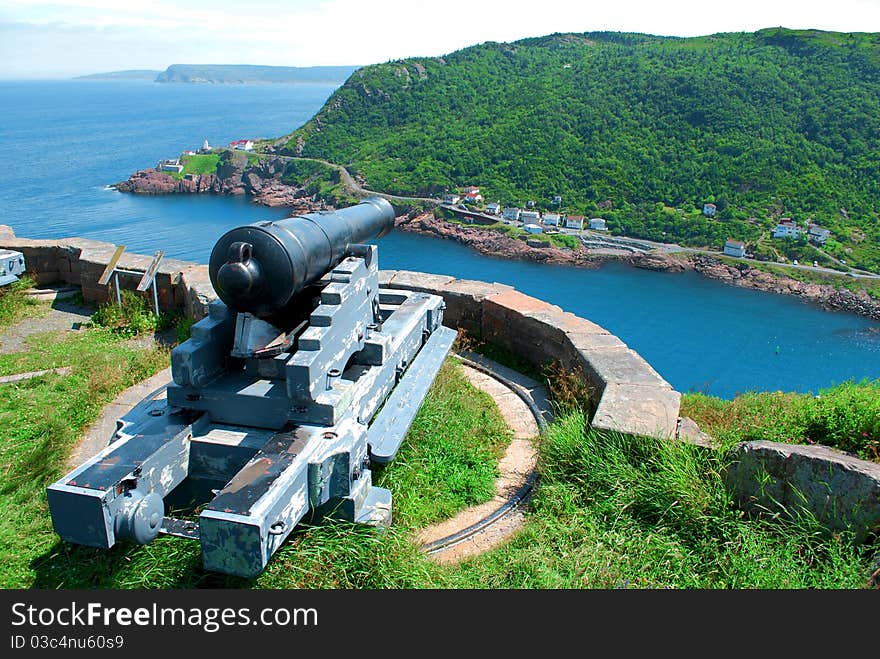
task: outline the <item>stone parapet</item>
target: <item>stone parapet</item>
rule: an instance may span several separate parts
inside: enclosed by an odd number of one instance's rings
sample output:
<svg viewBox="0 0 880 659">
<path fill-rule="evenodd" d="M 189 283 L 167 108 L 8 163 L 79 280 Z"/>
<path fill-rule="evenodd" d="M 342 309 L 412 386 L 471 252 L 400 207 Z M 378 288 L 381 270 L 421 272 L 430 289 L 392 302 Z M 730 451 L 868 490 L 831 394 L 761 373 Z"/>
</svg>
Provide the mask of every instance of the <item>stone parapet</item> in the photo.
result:
<svg viewBox="0 0 880 659">
<path fill-rule="evenodd" d="M 563 310 L 559 307 L 524 294 L 509 286 L 406 271 L 392 271 L 381 278 L 382 284 L 390 288 L 412 289 L 441 295 L 447 303 L 446 323 L 454 327 L 460 327 L 520 356 L 539 369 L 556 360 L 568 371 L 580 371 L 598 397 L 591 422 L 594 428 L 624 433 L 672 438 L 676 436 L 681 396 L 639 355 L 602 327 Z"/>
</svg>

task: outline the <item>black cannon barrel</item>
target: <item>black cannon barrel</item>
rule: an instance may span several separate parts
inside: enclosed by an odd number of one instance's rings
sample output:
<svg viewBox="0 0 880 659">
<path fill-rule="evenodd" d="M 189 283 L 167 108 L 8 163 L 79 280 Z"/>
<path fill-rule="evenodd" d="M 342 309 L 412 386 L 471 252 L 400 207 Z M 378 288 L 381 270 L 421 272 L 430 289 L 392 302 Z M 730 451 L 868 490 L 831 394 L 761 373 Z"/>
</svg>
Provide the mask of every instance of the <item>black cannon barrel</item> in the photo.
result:
<svg viewBox="0 0 880 659">
<path fill-rule="evenodd" d="M 388 233 L 394 226 L 395 213 L 390 203 L 381 197 L 370 197 L 353 206 L 335 211 L 320 212 L 274 221 L 260 222 L 235 228 L 223 235 L 214 246 L 209 261 L 210 280 L 220 299 L 234 311 L 250 313 L 260 318 L 268 318 L 284 309 L 293 297 L 305 287 L 313 283 L 341 262 L 350 252 L 351 246 Z"/>
</svg>

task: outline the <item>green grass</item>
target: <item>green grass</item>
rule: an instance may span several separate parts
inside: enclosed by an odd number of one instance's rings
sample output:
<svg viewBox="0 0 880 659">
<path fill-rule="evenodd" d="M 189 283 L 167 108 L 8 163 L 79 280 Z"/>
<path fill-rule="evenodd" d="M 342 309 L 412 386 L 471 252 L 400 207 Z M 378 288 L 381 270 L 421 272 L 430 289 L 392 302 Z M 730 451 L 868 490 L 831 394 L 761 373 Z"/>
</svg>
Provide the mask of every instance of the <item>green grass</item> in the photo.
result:
<svg viewBox="0 0 880 659">
<path fill-rule="evenodd" d="M 570 413 L 558 419 L 543 439 L 540 454 L 540 486 L 533 500 L 533 511 L 524 530 L 507 545 L 442 573 L 444 586 L 482 588 L 857 588 L 866 586 L 870 570 L 869 550 L 854 547 L 845 536 L 830 536 L 808 520 L 798 524 L 770 518 L 750 518 L 735 508 L 722 482 L 723 455 L 681 443 L 596 433 L 587 428 L 582 414 Z"/>
<path fill-rule="evenodd" d="M 733 400 L 725 400 L 697 393 L 689 393 L 683 396 L 681 414 L 693 418 L 704 431 L 725 444 L 755 440 L 805 444 L 822 444 L 855 454 L 864 459 L 880 462 L 880 380 L 851 382 L 820 390 L 818 395 L 776 392 L 750 392 L 736 396 Z"/>
<path fill-rule="evenodd" d="M 27 587 L 33 583 L 34 571 L 33 561 L 56 545 L 57 537 L 52 530 L 45 495 L 45 487 L 62 474 L 67 455 L 86 426 L 99 415 L 102 406 L 127 387 L 151 375 L 167 365 L 168 351 L 126 345 L 125 339 L 104 329 L 89 329 L 70 335 L 53 334 L 28 337 L 29 348 L 25 353 L 0 355 L 0 373 L 6 374 L 68 365 L 72 370 L 68 376 L 48 375 L 16 383 L 0 385 L 0 434 L 5 439 L 0 445 L 0 570 L 0 587 Z"/>
<path fill-rule="evenodd" d="M 192 174 L 211 174 L 216 173 L 216 169 L 220 158 L 219 154 L 203 154 L 201 155 L 187 156 L 182 159 L 182 163 L 185 165 L 181 175 Z"/>
<path fill-rule="evenodd" d="M 793 523 L 770 516 L 749 516 L 736 508 L 723 483 L 724 453 L 677 443 L 592 432 L 580 410 L 561 413 L 539 444 L 540 486 L 534 495 L 524 528 L 512 540 L 490 552 L 455 565 L 436 565 L 420 552 L 414 539 L 416 529 L 491 496 L 498 456 L 510 437 L 490 400 L 467 385 L 458 366 L 450 360 L 441 371 L 396 460 L 374 474 L 377 483 L 393 489 L 395 523 L 386 531 L 339 522 L 299 526 L 258 578 L 251 580 L 204 572 L 198 542 L 165 536 L 144 547 L 122 543 L 108 551 L 61 543 L 52 530 L 44 488 L 63 472 L 64 460 L 83 428 L 120 389 L 167 364 L 167 353 L 135 347 L 122 336 L 105 328 L 93 328 L 66 337 L 32 337 L 27 353 L 0 356 L 0 374 L 69 364 L 74 370 L 69 377 L 52 375 L 2 387 L 0 425 L 5 441 L 0 447 L 0 587 L 77 588 L 188 588 L 193 587 L 328 588 L 859 588 L 867 585 L 872 547 L 856 547 L 845 534 L 829 535 L 807 517 Z M 878 398 L 874 385 L 855 385 L 819 399 L 810 418 L 833 429 L 847 427 L 858 408 L 870 419 Z M 766 402 L 750 414 L 770 428 L 788 420 L 767 415 L 775 406 Z M 745 415 L 719 414 L 714 430 L 739 427 Z M 837 409 L 851 410 L 849 416 L 834 416 Z"/>
<path fill-rule="evenodd" d="M 395 497 L 394 512 L 396 523 L 411 528 L 417 528 L 452 516 L 462 508 L 489 500 L 494 496 L 494 481 L 498 474 L 496 465 L 512 435 L 490 396 L 470 385 L 457 362 L 447 361 L 439 372 L 433 388 L 412 425 L 406 440 L 394 461 L 377 475 L 376 483 L 393 491 Z"/>
<path fill-rule="evenodd" d="M 0 289 L 0 329 L 6 328 L 27 317 L 42 317 L 48 313 L 49 305 L 41 304 L 32 297 L 25 295 L 24 291 L 34 286 L 34 281 L 27 277 L 23 277 L 18 280 Z"/>
</svg>

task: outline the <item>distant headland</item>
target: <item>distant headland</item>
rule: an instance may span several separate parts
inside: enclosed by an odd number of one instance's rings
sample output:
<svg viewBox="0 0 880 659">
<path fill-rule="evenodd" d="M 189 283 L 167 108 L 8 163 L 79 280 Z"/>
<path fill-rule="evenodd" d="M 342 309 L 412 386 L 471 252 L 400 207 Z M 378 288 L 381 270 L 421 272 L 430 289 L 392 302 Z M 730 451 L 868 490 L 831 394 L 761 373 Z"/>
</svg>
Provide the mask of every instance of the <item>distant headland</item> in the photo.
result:
<svg viewBox="0 0 880 659">
<path fill-rule="evenodd" d="M 116 71 L 79 76 L 75 79 L 110 80 L 137 79 L 150 79 L 162 83 L 212 83 L 216 84 L 275 83 L 329 83 L 342 84 L 359 66 L 329 66 L 295 67 L 254 65 L 188 64 L 173 64 L 163 71 L 157 70 L 132 70 Z"/>
</svg>

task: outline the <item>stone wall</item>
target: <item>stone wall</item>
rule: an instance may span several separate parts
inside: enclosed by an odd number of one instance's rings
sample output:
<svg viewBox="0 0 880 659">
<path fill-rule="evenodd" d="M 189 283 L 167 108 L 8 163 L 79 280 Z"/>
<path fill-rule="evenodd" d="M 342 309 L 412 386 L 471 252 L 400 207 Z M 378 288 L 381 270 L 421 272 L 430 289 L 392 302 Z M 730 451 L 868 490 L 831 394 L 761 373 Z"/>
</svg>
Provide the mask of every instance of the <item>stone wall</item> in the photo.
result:
<svg viewBox="0 0 880 659">
<path fill-rule="evenodd" d="M 447 305 L 444 324 L 465 329 L 469 332 L 519 355 L 539 369 L 555 359 L 568 371 L 581 371 L 597 398 L 592 424 L 594 428 L 628 434 L 676 437 L 681 394 L 673 389 L 643 358 L 604 328 L 555 306 L 517 291 L 510 286 L 407 271 L 383 271 L 380 284 L 389 288 L 412 289 L 442 295 Z"/>
</svg>

